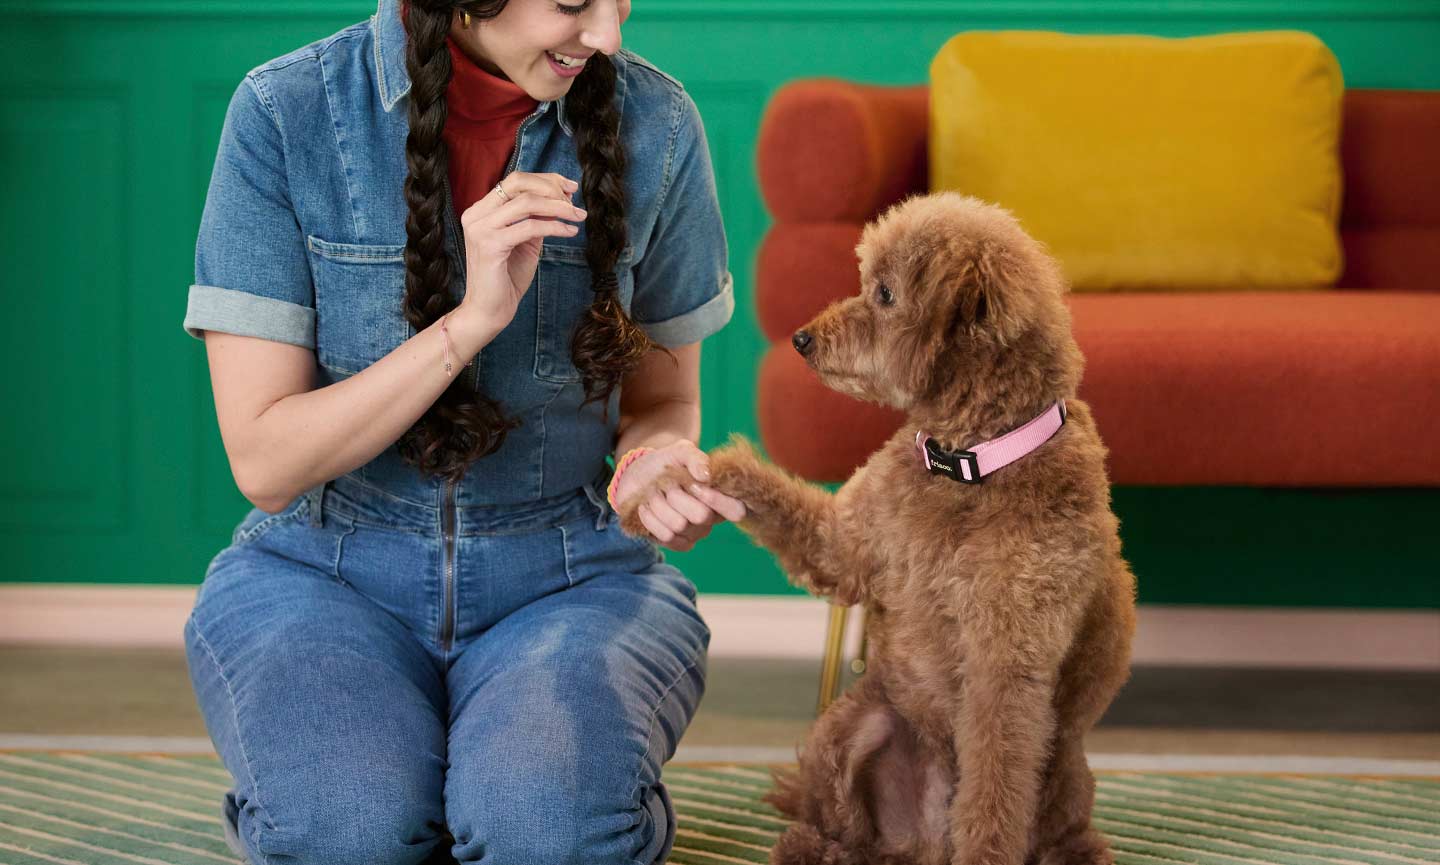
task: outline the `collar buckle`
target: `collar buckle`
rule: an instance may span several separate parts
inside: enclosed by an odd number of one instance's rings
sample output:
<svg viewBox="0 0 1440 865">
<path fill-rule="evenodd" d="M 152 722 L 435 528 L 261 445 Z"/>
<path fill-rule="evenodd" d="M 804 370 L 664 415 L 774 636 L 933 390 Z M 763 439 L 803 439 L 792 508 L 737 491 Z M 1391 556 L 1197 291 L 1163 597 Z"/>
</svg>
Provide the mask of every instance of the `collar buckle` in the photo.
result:
<svg viewBox="0 0 1440 865">
<path fill-rule="evenodd" d="M 927 436 L 923 441 L 922 454 L 926 467 L 930 474 L 942 475 L 963 483 L 978 484 L 984 480 L 978 463 L 978 455 L 971 450 L 949 451 L 942 450 L 935 441 Z"/>
</svg>

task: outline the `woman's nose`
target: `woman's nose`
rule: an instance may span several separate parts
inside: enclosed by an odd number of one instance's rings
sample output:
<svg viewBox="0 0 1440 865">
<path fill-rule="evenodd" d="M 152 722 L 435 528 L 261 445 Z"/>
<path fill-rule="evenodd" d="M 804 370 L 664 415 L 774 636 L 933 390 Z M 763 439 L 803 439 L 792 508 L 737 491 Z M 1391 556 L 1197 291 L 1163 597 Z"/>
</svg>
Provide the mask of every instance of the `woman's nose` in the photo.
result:
<svg viewBox="0 0 1440 865">
<path fill-rule="evenodd" d="M 618 3 L 601 1 L 592 5 L 584 23 L 580 41 L 585 46 L 606 55 L 612 55 L 619 51 L 621 46 L 620 19 Z"/>
</svg>

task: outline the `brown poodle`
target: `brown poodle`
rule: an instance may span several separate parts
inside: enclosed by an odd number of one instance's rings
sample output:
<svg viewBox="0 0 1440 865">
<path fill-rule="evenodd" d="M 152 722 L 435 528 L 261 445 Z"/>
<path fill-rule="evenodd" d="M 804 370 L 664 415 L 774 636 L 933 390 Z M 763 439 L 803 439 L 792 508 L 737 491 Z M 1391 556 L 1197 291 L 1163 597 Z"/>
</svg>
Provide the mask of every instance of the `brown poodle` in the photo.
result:
<svg viewBox="0 0 1440 865">
<path fill-rule="evenodd" d="M 819 718 L 800 752 L 798 772 L 779 775 L 770 801 L 794 821 L 771 854 L 774 863 L 1052 864 L 1112 863 L 1109 846 L 1091 825 L 1094 783 L 1083 752 L 1083 738 L 1127 678 L 1134 621 L 1134 580 L 1122 556 L 1104 465 L 1105 452 L 1087 406 L 1075 398 L 1084 362 L 1071 335 L 1060 269 L 1007 211 L 971 198 L 947 193 L 909 199 L 866 227 L 859 248 L 862 293 L 831 306 L 795 335 L 794 344 L 827 387 L 907 412 L 907 422 L 833 495 L 764 462 L 743 439 L 711 453 L 712 485 L 748 505 L 741 528 L 774 553 L 792 581 L 810 591 L 869 609 L 870 657 L 866 675 Z M 917 430 L 928 434 L 943 453 L 961 451 L 1016 430 L 1063 399 L 1062 424 L 1042 445 L 971 484 L 928 469 L 917 451 Z M 626 514 L 627 530 L 644 533 L 634 514 Z"/>
</svg>

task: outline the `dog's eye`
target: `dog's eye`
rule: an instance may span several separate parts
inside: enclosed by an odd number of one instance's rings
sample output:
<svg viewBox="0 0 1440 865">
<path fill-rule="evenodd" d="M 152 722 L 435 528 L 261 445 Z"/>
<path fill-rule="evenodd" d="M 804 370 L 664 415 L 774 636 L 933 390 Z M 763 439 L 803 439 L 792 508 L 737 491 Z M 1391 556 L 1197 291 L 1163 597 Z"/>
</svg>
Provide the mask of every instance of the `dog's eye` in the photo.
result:
<svg viewBox="0 0 1440 865">
<path fill-rule="evenodd" d="M 893 294 L 885 284 L 881 283 L 878 287 L 877 291 L 879 299 L 882 305 L 889 305 L 893 304 L 894 300 Z"/>
</svg>

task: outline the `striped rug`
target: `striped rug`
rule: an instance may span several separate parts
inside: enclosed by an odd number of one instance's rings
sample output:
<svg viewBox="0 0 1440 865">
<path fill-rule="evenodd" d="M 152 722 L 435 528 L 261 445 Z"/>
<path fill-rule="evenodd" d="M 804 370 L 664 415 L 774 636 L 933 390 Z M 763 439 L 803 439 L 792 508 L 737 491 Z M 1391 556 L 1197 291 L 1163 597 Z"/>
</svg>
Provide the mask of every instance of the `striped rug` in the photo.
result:
<svg viewBox="0 0 1440 865">
<path fill-rule="evenodd" d="M 1343 865 L 1433 865 L 1440 862 L 1440 781 L 1414 778 L 1100 772 L 1096 822 L 1112 841 L 1121 865 L 1297 865 L 1316 862 Z M 218 798 L 227 785 L 227 775 L 214 757 L 52 752 L 0 752 L 0 863 L 12 865 L 208 865 L 237 862 L 224 843 L 217 817 Z M 679 865 L 719 865 L 767 862 L 768 850 L 785 823 L 759 798 L 769 786 L 768 769 L 758 764 L 670 765 L 664 773 L 680 818 L 677 842 L 670 861 Z"/>
</svg>

